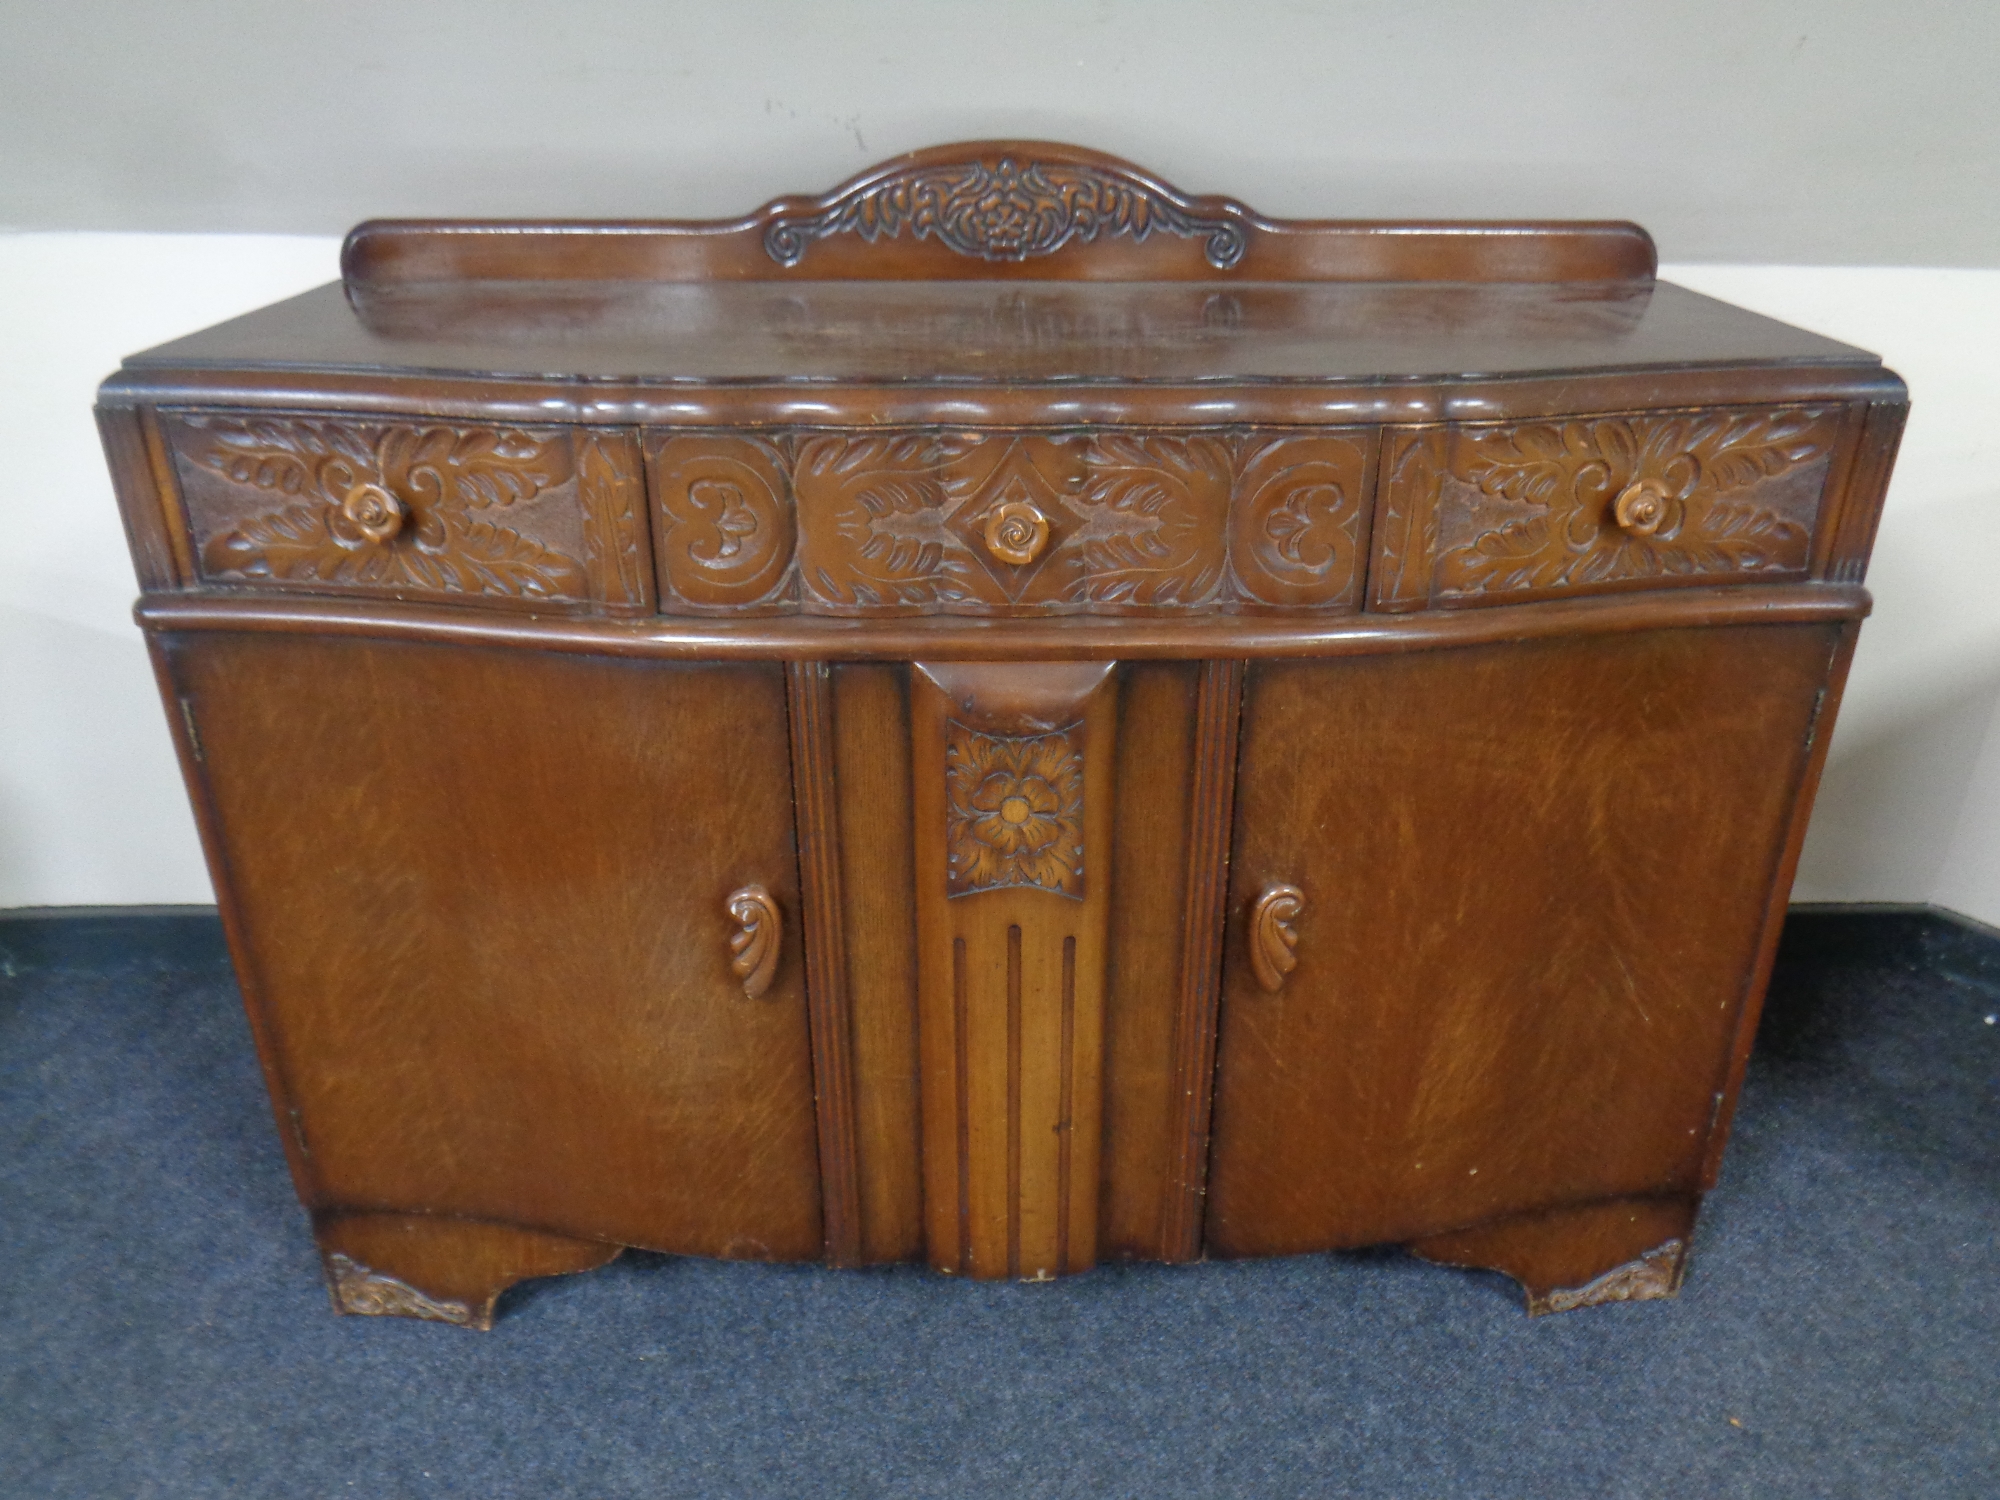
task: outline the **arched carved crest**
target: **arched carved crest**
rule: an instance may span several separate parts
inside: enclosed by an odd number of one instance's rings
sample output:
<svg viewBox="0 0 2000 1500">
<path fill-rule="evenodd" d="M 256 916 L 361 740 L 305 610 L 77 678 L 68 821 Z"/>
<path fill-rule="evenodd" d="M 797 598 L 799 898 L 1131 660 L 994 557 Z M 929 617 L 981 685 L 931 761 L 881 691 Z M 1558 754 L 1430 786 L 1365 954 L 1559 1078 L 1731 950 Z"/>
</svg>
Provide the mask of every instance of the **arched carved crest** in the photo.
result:
<svg viewBox="0 0 2000 1500">
<path fill-rule="evenodd" d="M 780 211 L 763 232 L 767 254 L 782 266 L 797 266 L 812 241 L 850 232 L 870 242 L 908 232 L 916 239 L 933 238 L 958 254 L 990 261 L 1021 261 L 1055 252 L 1070 243 L 1124 235 L 1141 242 L 1156 232 L 1204 240 L 1204 259 L 1219 271 L 1235 267 L 1247 246 L 1244 227 L 1226 205 L 1201 205 L 1111 158 L 1088 159 L 1073 150 L 1024 144 L 991 160 L 972 145 L 959 160 L 938 160 L 935 152 L 889 164 L 828 196 L 809 212 Z"/>
</svg>

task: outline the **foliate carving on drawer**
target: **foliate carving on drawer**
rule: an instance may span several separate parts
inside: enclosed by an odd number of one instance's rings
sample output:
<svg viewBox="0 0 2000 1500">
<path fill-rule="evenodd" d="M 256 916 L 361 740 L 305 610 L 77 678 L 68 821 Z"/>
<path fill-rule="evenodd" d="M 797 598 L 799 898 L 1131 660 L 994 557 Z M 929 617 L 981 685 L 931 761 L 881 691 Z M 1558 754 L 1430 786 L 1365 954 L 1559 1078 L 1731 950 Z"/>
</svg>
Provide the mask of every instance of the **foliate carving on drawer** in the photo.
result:
<svg viewBox="0 0 2000 1500">
<path fill-rule="evenodd" d="M 165 419 L 203 582 L 395 595 L 434 595 L 533 605 L 645 606 L 644 531 L 638 503 L 638 475 L 629 435 L 313 417 L 185 414 Z"/>
<path fill-rule="evenodd" d="M 1139 612 L 1221 607 L 1342 610 L 1358 607 L 1373 459 L 1373 435 L 1129 431 L 993 433 L 929 430 L 894 433 L 809 431 L 763 438 L 724 433 L 685 433 L 651 438 L 661 544 L 661 588 L 667 609 L 698 614 L 751 606 L 830 614 Z M 787 575 L 796 524 L 797 570 Z"/>
<path fill-rule="evenodd" d="M 1398 433 L 1393 439 L 1374 596 L 1383 607 L 1414 607 L 1426 602 L 1470 603 L 1676 580 L 1710 582 L 1804 577 L 1810 565 L 1813 534 L 1839 428 L 1836 410 L 1756 409 L 1606 417 Z"/>
<path fill-rule="evenodd" d="M 813 435 L 800 440 L 798 469 L 807 599 L 834 612 L 864 612 L 885 606 L 937 606 L 971 609 L 1019 606 L 1193 606 L 1213 597 L 1223 569 L 1221 523 L 1229 493 L 1227 444 L 1214 437 L 1023 435 L 992 437 L 947 433 L 889 438 Z M 1017 552 L 988 538 L 1005 536 L 1007 519 L 1031 511 L 1041 519 L 1039 545 Z"/>
<path fill-rule="evenodd" d="M 1084 895 L 1082 723 L 1047 734 L 1023 736 L 991 735 L 947 720 L 945 751 L 947 810 L 947 895 L 957 896 L 1010 887 L 1028 887 L 1082 900 Z"/>
<path fill-rule="evenodd" d="M 768 603 L 788 593 L 794 534 L 791 490 L 784 457 L 773 444 L 751 437 L 705 434 L 655 438 L 650 456 L 656 510 L 660 592 L 668 608 L 702 612 Z"/>
</svg>

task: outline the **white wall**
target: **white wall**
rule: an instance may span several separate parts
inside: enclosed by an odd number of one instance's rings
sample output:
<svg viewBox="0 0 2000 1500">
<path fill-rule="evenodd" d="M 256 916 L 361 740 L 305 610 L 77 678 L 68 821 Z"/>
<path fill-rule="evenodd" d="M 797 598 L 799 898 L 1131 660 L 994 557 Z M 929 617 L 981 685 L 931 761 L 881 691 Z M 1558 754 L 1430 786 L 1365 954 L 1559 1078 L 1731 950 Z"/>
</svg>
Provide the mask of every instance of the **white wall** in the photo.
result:
<svg viewBox="0 0 2000 1500">
<path fill-rule="evenodd" d="M 334 277 L 337 242 L 327 238 L 61 233 L 0 236 L 0 539 L 0 906 L 208 901 L 209 891 L 138 633 L 128 616 L 134 585 L 89 410 L 95 384 L 123 354 Z M 2000 271 L 1680 266 L 1666 276 L 1883 353 L 1912 385 L 1914 408 L 1869 578 L 1878 606 L 1864 633 L 1795 895 L 1802 900 L 1935 901 L 2000 924 L 2000 591 L 1988 581 L 2000 541 L 2000 321 Z"/>
<path fill-rule="evenodd" d="M 0 9 L 0 225 L 21 228 L 339 233 L 365 216 L 727 215 L 782 191 L 816 190 L 886 156 L 943 141 L 1002 136 L 1066 139 L 1132 158 L 1192 191 L 1229 192 L 1277 216 L 1634 217 L 1675 261 L 2000 266 L 1994 207 L 2000 203 L 2000 4 L 1964 0 L 1147 0 L 358 0 L 302 5 L 255 0 L 8 0 Z"/>
<path fill-rule="evenodd" d="M 1687 266 L 1670 267 L 1668 278 L 1881 353 L 1912 388 L 1912 410 L 1867 579 L 1877 606 L 1862 635 L 1794 894 L 1797 900 L 1934 901 L 1985 921 L 2000 922 L 2000 742 L 1983 753 L 2000 701 L 2000 587 L 1990 564 L 2000 551 L 2000 312 L 2000 271 Z"/>
<path fill-rule="evenodd" d="M 205 902 L 212 899 L 146 656 L 129 610 L 137 590 L 91 413 L 95 387 L 125 354 L 337 277 L 337 240 L 280 237 L 59 234 L 0 235 L 0 495 L 0 909 L 17 906 Z"/>
</svg>

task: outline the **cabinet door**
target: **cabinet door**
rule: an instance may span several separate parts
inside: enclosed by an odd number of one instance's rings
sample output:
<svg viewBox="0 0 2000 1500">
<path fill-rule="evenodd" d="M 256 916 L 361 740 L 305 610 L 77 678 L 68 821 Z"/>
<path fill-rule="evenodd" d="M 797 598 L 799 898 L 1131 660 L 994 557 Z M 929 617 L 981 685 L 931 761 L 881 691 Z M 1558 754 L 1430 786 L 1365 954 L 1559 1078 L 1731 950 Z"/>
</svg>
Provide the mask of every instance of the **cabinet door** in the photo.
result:
<svg viewBox="0 0 2000 1500">
<path fill-rule="evenodd" d="M 1837 627 L 1766 626 L 1658 631 L 1253 668 L 1246 688 L 1212 1152 L 1208 1247 L 1218 1255 L 1270 1254 L 1408 1240 L 1518 1213 L 1627 1195 L 1698 1191 L 1704 1148 L 1713 1129 Z"/>
<path fill-rule="evenodd" d="M 265 635 L 186 635 L 164 643 L 168 676 L 197 739 L 208 832 L 251 1014 L 302 1187 L 314 1207 L 448 1213 L 683 1253 L 764 1258 L 812 1258 L 820 1252 L 820 1211 L 782 667 L 684 666 L 537 652 Z M 733 967 L 731 894 L 751 885 L 768 889 L 781 933 L 768 988 L 753 997 Z"/>
</svg>

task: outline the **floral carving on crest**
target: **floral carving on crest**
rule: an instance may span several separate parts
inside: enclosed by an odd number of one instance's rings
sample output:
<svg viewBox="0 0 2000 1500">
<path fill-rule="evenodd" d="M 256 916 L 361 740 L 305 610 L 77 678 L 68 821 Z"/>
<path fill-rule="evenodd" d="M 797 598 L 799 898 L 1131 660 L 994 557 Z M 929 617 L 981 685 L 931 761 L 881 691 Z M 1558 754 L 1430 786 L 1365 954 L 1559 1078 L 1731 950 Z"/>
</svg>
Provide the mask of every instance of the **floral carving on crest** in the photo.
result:
<svg viewBox="0 0 2000 1500">
<path fill-rule="evenodd" d="M 945 756 L 947 804 L 947 895 L 954 897 L 985 890 L 1024 886 L 1083 900 L 1084 854 L 1082 831 L 1083 763 L 1080 747 L 1081 723 L 1042 735 L 1012 736 L 988 735 L 951 720 L 947 725 Z"/>
<path fill-rule="evenodd" d="M 1140 242 L 1156 231 L 1183 237 L 1205 237 L 1205 259 L 1219 270 L 1240 262 L 1247 242 L 1242 227 L 1230 219 L 1198 216 L 1138 178 L 1090 164 L 1002 160 L 912 168 L 840 196 L 815 215 L 778 217 L 766 229 L 764 243 L 770 257 L 786 267 L 798 264 L 811 241 L 851 232 L 868 241 L 898 237 L 907 226 L 915 239 L 934 238 L 957 254 L 993 261 L 1018 261 L 1052 253 L 1073 242 L 1126 234 Z"/>
</svg>

